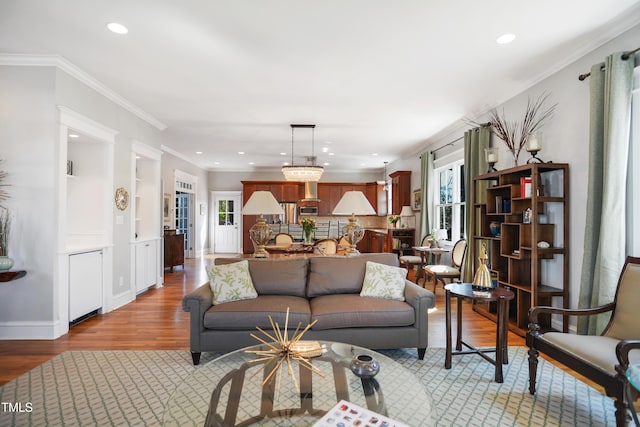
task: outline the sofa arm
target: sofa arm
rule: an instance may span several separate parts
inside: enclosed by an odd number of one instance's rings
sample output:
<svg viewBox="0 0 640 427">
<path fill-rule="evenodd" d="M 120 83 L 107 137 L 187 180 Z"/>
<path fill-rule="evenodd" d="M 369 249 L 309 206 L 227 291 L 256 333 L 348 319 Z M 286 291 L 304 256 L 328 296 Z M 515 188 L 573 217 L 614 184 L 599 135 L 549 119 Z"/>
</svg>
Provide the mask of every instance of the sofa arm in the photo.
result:
<svg viewBox="0 0 640 427">
<path fill-rule="evenodd" d="M 213 295 L 208 282 L 183 297 L 182 303 L 183 311 L 190 312 L 190 349 L 192 353 L 198 353 L 197 359 L 201 351 L 200 336 L 204 329 L 204 315 L 209 308 L 213 305 L 212 301 Z M 198 364 L 195 357 L 194 364 Z"/>
<path fill-rule="evenodd" d="M 203 314 L 214 304 L 212 302 L 213 296 L 209 283 L 206 283 L 183 297 L 182 304 L 183 311 L 188 312 L 199 312 Z"/>
<path fill-rule="evenodd" d="M 416 313 L 417 318 L 416 320 L 418 324 L 423 319 L 426 323 L 428 309 L 435 307 L 435 295 L 430 291 L 423 288 L 408 280 L 406 280 L 404 293 L 405 301 L 413 307 Z"/>
</svg>

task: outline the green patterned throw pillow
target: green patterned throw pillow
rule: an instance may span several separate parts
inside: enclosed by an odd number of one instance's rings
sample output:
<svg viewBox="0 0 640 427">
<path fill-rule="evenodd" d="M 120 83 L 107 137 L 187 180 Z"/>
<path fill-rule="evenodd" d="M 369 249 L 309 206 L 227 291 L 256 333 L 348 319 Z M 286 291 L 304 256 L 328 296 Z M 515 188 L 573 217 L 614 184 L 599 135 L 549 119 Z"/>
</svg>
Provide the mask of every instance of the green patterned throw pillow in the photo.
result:
<svg viewBox="0 0 640 427">
<path fill-rule="evenodd" d="M 367 261 L 366 266 L 365 276 L 362 289 L 360 296 L 404 301 L 404 293 L 405 281 L 407 274 L 407 270 L 403 268 Z"/>
<path fill-rule="evenodd" d="M 257 298 L 258 295 L 253 284 L 249 271 L 248 260 L 238 262 L 224 265 L 218 265 L 210 267 L 207 271 L 210 281 L 210 286 L 213 293 L 213 304 L 215 305 L 238 300 Z"/>
</svg>

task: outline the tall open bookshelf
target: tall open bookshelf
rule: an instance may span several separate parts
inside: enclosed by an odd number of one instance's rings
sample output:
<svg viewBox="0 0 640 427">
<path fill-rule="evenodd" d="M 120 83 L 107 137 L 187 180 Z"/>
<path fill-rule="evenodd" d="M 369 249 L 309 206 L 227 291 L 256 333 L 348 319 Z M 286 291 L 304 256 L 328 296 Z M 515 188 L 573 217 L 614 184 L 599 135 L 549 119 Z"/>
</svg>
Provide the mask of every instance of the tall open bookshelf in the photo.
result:
<svg viewBox="0 0 640 427">
<path fill-rule="evenodd" d="M 474 177 L 472 192 L 473 208 L 471 257 L 474 261 L 474 272 L 479 266 L 478 256 L 481 245 L 486 245 L 489 257 L 490 271 L 499 286 L 511 289 L 517 295 L 509 307 L 509 329 L 524 337 L 528 324 L 528 311 L 534 305 L 552 305 L 568 308 L 569 297 L 569 164 L 533 163 Z M 476 311 L 496 320 L 496 307 L 494 303 L 473 305 Z M 561 325 L 554 323 L 551 317 L 541 319 L 541 326 L 546 329 L 561 329 L 566 333 L 569 325 L 565 319 Z"/>
</svg>

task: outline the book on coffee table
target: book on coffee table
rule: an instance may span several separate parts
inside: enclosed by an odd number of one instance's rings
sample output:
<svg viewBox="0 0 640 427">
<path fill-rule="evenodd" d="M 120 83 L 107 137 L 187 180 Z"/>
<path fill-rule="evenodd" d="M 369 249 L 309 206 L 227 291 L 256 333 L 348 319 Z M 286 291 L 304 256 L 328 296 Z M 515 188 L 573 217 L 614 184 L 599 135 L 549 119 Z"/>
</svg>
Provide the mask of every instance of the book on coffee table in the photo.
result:
<svg viewBox="0 0 640 427">
<path fill-rule="evenodd" d="M 352 403 L 344 400 L 341 400 L 332 408 L 317 422 L 312 426 L 315 427 L 381 427 L 409 427 L 408 425 L 397 421 Z"/>
</svg>

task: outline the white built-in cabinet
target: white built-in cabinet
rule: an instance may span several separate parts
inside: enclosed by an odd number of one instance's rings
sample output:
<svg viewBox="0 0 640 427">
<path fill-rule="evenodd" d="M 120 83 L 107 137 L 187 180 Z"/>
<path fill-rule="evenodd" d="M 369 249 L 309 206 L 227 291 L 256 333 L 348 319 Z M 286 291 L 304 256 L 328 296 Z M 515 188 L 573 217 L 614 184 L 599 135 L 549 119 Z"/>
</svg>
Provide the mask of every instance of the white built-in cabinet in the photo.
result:
<svg viewBox="0 0 640 427">
<path fill-rule="evenodd" d="M 117 132 L 64 106 L 59 106 L 58 162 L 56 166 L 58 207 L 56 233 L 58 266 L 55 281 L 54 304 L 56 308 L 57 318 L 54 335 L 59 337 L 68 331 L 69 323 L 94 311 L 107 312 L 112 309 L 112 294 L 111 290 L 113 263 L 113 185 L 114 145 Z"/>
<path fill-rule="evenodd" d="M 156 285 L 158 280 L 158 267 L 159 263 L 158 258 L 158 242 L 154 240 L 149 240 L 149 241 L 137 243 L 135 246 L 135 279 L 136 293 L 143 291 L 154 285 Z"/>
<path fill-rule="evenodd" d="M 158 287 L 162 285 L 162 249 L 162 210 L 161 175 L 161 151 L 135 140 L 132 143 L 131 163 L 132 167 L 132 206 L 131 211 L 133 227 L 131 239 L 132 245 L 132 283 L 134 283 L 136 293 L 142 292 L 154 285 Z"/>
<path fill-rule="evenodd" d="M 69 256 L 69 317 L 70 323 L 78 319 L 99 309 L 103 306 L 102 290 L 104 285 L 102 281 L 102 251 L 93 251 L 89 252 L 74 254 Z"/>
</svg>

